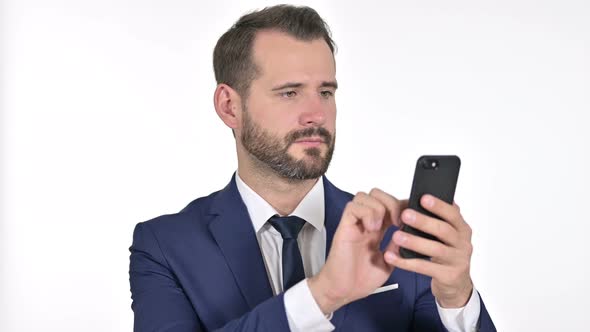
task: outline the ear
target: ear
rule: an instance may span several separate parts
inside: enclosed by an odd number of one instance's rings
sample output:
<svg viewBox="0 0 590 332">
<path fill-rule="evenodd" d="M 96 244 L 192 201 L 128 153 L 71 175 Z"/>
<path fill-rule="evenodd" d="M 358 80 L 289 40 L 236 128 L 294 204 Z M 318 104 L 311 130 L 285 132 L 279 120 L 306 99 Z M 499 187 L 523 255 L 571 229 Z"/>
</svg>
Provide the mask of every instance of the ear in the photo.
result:
<svg viewBox="0 0 590 332">
<path fill-rule="evenodd" d="M 214 94 L 214 105 L 216 112 L 223 122 L 230 128 L 234 130 L 238 127 L 241 119 L 241 99 L 238 93 L 228 85 L 223 83 L 218 85 Z"/>
</svg>

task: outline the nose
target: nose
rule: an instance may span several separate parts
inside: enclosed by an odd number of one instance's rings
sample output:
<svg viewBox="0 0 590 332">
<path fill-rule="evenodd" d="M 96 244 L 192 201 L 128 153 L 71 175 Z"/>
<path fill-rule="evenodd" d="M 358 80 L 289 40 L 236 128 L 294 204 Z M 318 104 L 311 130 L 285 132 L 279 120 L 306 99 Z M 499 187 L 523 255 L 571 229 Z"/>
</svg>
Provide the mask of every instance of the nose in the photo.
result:
<svg viewBox="0 0 590 332">
<path fill-rule="evenodd" d="M 308 102 L 303 105 L 304 109 L 300 116 L 299 121 L 301 125 L 306 127 L 311 126 L 322 126 L 326 121 L 326 114 L 329 110 L 329 105 L 326 101 L 319 98 L 311 98 Z"/>
</svg>

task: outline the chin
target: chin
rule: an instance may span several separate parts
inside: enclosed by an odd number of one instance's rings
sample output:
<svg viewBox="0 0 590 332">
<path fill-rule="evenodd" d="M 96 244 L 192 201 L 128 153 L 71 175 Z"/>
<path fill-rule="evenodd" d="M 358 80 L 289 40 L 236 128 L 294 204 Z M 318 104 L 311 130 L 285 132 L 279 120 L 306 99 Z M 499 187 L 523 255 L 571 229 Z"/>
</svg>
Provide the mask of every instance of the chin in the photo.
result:
<svg viewBox="0 0 590 332">
<path fill-rule="evenodd" d="M 312 148 L 305 148 L 298 151 L 296 158 L 297 160 L 306 159 L 320 159 L 325 157 L 326 153 L 326 149 L 321 147 L 314 147 Z"/>
</svg>

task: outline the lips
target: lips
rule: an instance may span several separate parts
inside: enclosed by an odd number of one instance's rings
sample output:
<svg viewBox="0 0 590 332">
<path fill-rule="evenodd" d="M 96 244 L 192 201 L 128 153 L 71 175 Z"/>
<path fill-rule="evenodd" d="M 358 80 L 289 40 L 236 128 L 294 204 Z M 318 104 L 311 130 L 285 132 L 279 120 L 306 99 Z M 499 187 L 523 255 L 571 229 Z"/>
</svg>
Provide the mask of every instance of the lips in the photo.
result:
<svg viewBox="0 0 590 332">
<path fill-rule="evenodd" d="M 294 142 L 296 143 L 324 143 L 324 140 L 320 138 L 304 138 L 306 139 L 301 139 Z"/>
<path fill-rule="evenodd" d="M 326 129 L 322 127 L 310 127 L 308 128 L 291 132 L 284 139 L 291 144 L 295 144 L 296 143 L 311 146 L 319 146 L 323 144 L 330 146 L 332 145 L 332 134 Z"/>
</svg>

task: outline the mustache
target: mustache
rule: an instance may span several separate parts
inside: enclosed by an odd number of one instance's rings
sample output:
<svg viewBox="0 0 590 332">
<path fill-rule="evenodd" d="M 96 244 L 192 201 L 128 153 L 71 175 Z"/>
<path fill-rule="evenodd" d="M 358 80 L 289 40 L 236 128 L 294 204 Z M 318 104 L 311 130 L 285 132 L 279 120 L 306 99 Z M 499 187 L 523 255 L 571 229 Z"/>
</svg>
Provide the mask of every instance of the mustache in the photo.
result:
<svg viewBox="0 0 590 332">
<path fill-rule="evenodd" d="M 293 132 L 287 135 L 286 140 L 288 144 L 286 145 L 290 145 L 297 140 L 302 138 L 318 136 L 322 138 L 329 147 L 333 140 L 332 136 L 328 130 L 322 127 L 311 127 L 305 129 Z"/>
</svg>

